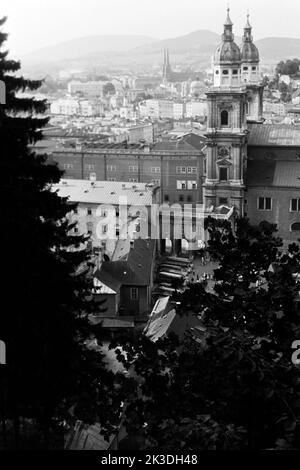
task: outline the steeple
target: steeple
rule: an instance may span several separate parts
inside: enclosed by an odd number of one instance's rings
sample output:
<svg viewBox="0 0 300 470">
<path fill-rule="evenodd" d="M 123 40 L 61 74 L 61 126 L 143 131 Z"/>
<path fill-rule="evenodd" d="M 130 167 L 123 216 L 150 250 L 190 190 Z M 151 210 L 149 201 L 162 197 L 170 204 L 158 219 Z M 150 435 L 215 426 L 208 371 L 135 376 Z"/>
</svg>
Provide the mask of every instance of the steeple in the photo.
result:
<svg viewBox="0 0 300 470">
<path fill-rule="evenodd" d="M 249 21 L 249 15 L 250 17 L 249 12 L 248 10 L 247 12 L 247 21 L 245 27 L 245 29 L 249 29 L 251 30 L 252 28 Z"/>
<path fill-rule="evenodd" d="M 263 110 L 263 88 L 259 71 L 259 52 L 253 41 L 252 31 L 252 27 L 249 20 L 249 12 L 247 12 L 247 18 L 244 31 L 241 48 L 241 57 L 242 61 L 241 68 L 242 72 L 241 76 L 242 82 L 247 88 L 247 101 L 246 110 L 247 120 L 253 122 L 262 122 Z"/>
<path fill-rule="evenodd" d="M 247 14 L 247 19 L 246 24 L 244 28 L 244 34 L 243 34 L 241 50 L 242 54 L 242 62 L 246 64 L 253 64 L 258 65 L 259 61 L 259 53 L 257 48 L 253 42 L 252 29 L 252 27 L 249 21 L 249 11 Z"/>
<path fill-rule="evenodd" d="M 231 21 L 230 14 L 230 9 L 228 6 L 227 11 L 227 16 L 224 25 L 224 32 L 222 36 L 222 40 L 225 41 L 234 41 L 234 35 L 232 31 L 233 26 L 233 22 Z"/>
<path fill-rule="evenodd" d="M 252 27 L 249 21 L 249 11 L 247 14 L 247 19 L 246 24 L 244 28 L 243 42 L 253 42 L 253 38 L 251 32 L 252 34 Z"/>
<path fill-rule="evenodd" d="M 214 83 L 217 86 L 224 85 L 228 86 L 231 81 L 229 75 L 230 77 L 229 69 L 233 68 L 236 72 L 240 66 L 241 58 L 240 49 L 234 41 L 233 27 L 233 23 L 231 20 L 229 6 L 227 9 L 227 16 L 224 23 L 224 31 L 222 35 L 222 40 L 216 49 L 214 55 L 213 61 L 215 70 L 214 77 L 215 78 Z M 239 74 L 235 72 L 235 76 L 233 82 L 237 85 Z M 225 67 L 224 71 L 219 68 Z"/>
<path fill-rule="evenodd" d="M 231 21 L 230 14 L 230 9 L 228 5 L 227 10 L 227 17 L 225 21 L 224 26 L 233 26 L 233 22 Z"/>
<path fill-rule="evenodd" d="M 164 55 L 163 74 L 163 81 L 166 82 L 170 80 L 171 74 L 172 72 L 169 59 L 169 53 L 168 49 L 165 49 L 164 51 Z"/>
<path fill-rule="evenodd" d="M 169 61 L 169 52 L 167 48 L 166 53 L 166 66 L 169 67 L 170 66 Z"/>
</svg>

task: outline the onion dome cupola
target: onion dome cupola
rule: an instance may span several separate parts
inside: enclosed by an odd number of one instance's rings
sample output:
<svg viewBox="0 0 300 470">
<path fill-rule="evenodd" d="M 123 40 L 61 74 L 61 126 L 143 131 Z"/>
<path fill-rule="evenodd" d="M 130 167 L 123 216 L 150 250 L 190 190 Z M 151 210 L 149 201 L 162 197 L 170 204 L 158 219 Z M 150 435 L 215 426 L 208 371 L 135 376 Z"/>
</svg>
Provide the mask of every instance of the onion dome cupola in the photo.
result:
<svg viewBox="0 0 300 470">
<path fill-rule="evenodd" d="M 243 41 L 241 47 L 241 54 L 242 64 L 241 68 L 242 74 L 242 82 L 246 82 L 253 83 L 259 81 L 259 53 L 257 48 L 253 42 L 252 29 L 249 20 L 249 14 L 247 14 L 247 21 L 244 30 Z"/>
<path fill-rule="evenodd" d="M 222 35 L 222 41 L 218 46 L 214 54 L 213 60 L 214 76 L 214 86 L 219 87 L 225 87 L 240 86 L 241 53 L 238 45 L 234 42 L 233 25 L 229 15 L 229 7 L 227 10 L 227 17 L 224 24 L 224 31 Z"/>
</svg>

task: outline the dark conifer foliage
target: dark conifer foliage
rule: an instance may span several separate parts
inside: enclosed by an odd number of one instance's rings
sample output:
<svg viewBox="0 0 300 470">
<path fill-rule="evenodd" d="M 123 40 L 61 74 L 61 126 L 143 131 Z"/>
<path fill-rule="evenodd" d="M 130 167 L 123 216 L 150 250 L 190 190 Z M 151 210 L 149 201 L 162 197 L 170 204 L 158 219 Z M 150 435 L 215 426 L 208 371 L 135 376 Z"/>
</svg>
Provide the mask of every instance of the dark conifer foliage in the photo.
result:
<svg viewBox="0 0 300 470">
<path fill-rule="evenodd" d="M 50 185 L 59 181 L 63 173 L 54 165 L 47 165 L 45 157 L 36 155 L 31 146 L 43 137 L 41 131 L 47 123 L 47 103 L 28 96 L 41 86 L 41 81 L 26 80 L 20 73 L 20 63 L 9 59 L 4 47 L 7 35 L 0 30 L 0 80 L 4 81 L 6 88 L 6 105 L 0 107 L 0 204 L 1 219 L 0 242 L 2 278 L 1 285 L 0 337 L 7 345 L 7 364 L 0 369 L 1 379 L 0 410 L 2 445 L 26 446 L 25 441 L 34 429 L 35 437 L 30 446 L 40 447 L 50 445 L 52 427 L 71 417 L 80 417 L 87 421 L 101 420 L 107 412 L 107 405 L 112 387 L 112 377 L 103 367 L 101 354 L 88 350 L 85 345 L 91 333 L 85 316 L 93 307 L 90 297 L 90 286 L 84 274 L 78 275 L 78 267 L 87 260 L 86 250 L 72 250 L 81 246 L 83 238 L 72 235 L 72 227 L 66 218 L 71 206 L 50 189 Z M 5 22 L 4 17 L 0 22 L 1 29 Z M 28 92 L 24 97 L 19 92 Z"/>
</svg>

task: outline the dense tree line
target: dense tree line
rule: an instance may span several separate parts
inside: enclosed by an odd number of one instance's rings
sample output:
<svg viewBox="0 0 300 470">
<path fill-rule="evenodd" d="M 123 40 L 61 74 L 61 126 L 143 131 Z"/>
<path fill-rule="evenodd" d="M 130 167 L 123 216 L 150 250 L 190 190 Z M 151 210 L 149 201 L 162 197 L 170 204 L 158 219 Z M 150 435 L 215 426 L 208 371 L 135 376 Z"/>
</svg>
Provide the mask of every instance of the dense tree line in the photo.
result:
<svg viewBox="0 0 300 470">
<path fill-rule="evenodd" d="M 284 61 L 280 61 L 277 65 L 276 69 L 276 73 L 279 75 L 283 75 L 296 76 L 300 75 L 299 69 L 300 61 L 300 60 L 296 58 L 291 60 L 291 59 Z"/>
<path fill-rule="evenodd" d="M 213 293 L 206 292 L 204 284 L 192 284 L 184 294 L 175 296 L 178 303 L 177 315 L 201 314 L 203 331 L 202 338 L 189 333 L 181 344 L 173 335 L 153 343 L 141 335 L 120 342 L 119 356 L 126 368 L 135 372 L 137 379 L 131 393 L 127 393 L 126 423 L 130 438 L 127 443 L 139 443 L 140 447 L 164 450 L 247 449 L 300 449 L 300 378 L 299 367 L 292 362 L 292 342 L 300 336 L 298 297 L 299 289 L 294 276 L 299 269 L 300 257 L 299 244 L 293 244 L 286 251 L 282 250 L 281 241 L 276 235 L 274 226 L 264 222 L 253 228 L 246 219 L 238 220 L 235 235 L 229 223 L 208 218 L 205 225 L 210 234 L 209 253 L 220 264 L 215 273 L 216 282 Z"/>
</svg>

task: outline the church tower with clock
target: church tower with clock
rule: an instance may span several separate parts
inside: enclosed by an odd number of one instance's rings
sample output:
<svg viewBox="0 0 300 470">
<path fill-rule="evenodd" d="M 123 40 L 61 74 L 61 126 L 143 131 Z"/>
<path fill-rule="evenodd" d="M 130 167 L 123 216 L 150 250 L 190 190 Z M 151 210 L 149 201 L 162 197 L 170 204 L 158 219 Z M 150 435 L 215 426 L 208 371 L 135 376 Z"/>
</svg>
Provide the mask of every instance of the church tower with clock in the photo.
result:
<svg viewBox="0 0 300 470">
<path fill-rule="evenodd" d="M 255 74 L 251 74 L 253 66 L 257 67 L 257 55 L 252 54 L 249 63 L 243 65 L 248 57 L 237 45 L 234 41 L 233 26 L 228 9 L 222 37 L 222 41 L 215 51 L 213 61 L 213 85 L 207 93 L 208 115 L 206 136 L 207 140 L 206 155 L 206 168 L 205 181 L 203 187 L 204 205 L 206 210 L 224 205 L 230 207 L 235 207 L 237 214 L 243 217 L 244 207 L 244 174 L 246 169 L 247 153 L 247 102 L 249 94 L 253 87 L 253 93 L 257 96 L 257 85 L 254 81 Z M 251 31 L 247 30 L 247 48 L 248 40 L 252 40 Z M 246 75 L 244 67 L 251 67 L 250 74 Z M 260 111 L 256 106 L 257 117 Z M 251 90 L 246 87 L 250 85 Z M 252 41 L 250 47 L 252 51 Z"/>
</svg>

